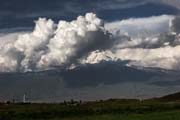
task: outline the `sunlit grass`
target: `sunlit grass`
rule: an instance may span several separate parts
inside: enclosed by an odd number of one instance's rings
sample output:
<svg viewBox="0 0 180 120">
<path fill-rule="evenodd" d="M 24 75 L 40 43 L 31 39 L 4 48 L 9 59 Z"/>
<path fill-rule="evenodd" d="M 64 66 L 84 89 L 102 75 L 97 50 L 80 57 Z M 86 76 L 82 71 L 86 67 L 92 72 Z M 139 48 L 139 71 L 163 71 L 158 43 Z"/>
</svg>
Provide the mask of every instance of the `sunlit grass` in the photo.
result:
<svg viewBox="0 0 180 120">
<path fill-rule="evenodd" d="M 169 102 L 151 101 L 151 100 L 140 102 L 142 101 L 132 100 L 111 100 L 109 101 L 92 102 L 84 103 L 80 103 L 58 104 L 5 104 L 0 104 L 0 120 L 180 120 L 180 103 L 176 102 Z"/>
</svg>

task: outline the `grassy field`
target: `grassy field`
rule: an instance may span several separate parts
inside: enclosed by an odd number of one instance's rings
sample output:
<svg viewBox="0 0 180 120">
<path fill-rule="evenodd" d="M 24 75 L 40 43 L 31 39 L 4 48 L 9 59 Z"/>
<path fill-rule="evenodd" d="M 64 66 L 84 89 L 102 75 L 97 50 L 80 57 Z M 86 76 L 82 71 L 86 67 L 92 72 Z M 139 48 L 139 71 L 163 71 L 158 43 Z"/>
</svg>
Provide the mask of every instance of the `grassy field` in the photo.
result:
<svg viewBox="0 0 180 120">
<path fill-rule="evenodd" d="M 125 115 L 121 114 L 112 114 L 102 115 L 98 115 L 83 117 L 66 118 L 62 119 L 63 120 L 180 120 L 180 111 L 172 111 L 170 112 L 162 112 L 154 113 L 138 114 L 125 114 L 127 115 L 123 114 Z M 59 120 L 57 119 L 51 119 L 54 120 Z"/>
<path fill-rule="evenodd" d="M 3 103 L 0 104 L 0 120 L 180 120 L 180 103 L 178 102 L 172 102 L 152 100 L 143 101 L 133 100 L 107 100 L 107 101 L 85 102 L 86 103 L 78 102 L 74 102 L 74 101 L 56 104 L 44 104 L 46 103 L 39 104 L 35 104 L 25 103 L 27 104 L 19 103 L 11 103 L 7 104 Z"/>
</svg>

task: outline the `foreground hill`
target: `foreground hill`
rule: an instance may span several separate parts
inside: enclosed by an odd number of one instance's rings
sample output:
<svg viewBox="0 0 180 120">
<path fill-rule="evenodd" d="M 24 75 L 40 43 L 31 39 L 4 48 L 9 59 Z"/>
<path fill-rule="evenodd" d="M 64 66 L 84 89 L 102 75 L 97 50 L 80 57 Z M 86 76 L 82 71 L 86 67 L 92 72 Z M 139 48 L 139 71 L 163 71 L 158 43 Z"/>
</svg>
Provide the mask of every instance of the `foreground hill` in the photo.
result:
<svg viewBox="0 0 180 120">
<path fill-rule="evenodd" d="M 179 120 L 180 118 L 180 103 L 178 102 L 163 102 L 156 100 L 149 100 L 141 101 L 134 99 L 108 99 L 110 100 L 103 101 L 85 102 L 79 101 L 79 102 L 71 100 L 72 101 L 64 101 L 64 103 L 50 103 L 52 104 L 41 103 L 37 104 L 37 103 L 3 103 L 0 104 L 0 120 Z"/>
<path fill-rule="evenodd" d="M 176 93 L 168 95 L 158 98 L 159 100 L 164 101 L 176 102 L 180 102 L 180 92 L 179 92 L 177 93 Z"/>
</svg>

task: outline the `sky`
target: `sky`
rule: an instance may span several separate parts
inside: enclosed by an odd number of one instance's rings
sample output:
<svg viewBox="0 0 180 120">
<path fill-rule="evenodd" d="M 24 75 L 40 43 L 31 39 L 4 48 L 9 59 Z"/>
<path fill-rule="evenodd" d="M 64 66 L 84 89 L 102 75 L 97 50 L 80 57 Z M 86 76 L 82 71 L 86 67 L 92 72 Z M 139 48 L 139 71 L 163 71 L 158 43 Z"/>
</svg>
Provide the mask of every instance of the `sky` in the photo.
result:
<svg viewBox="0 0 180 120">
<path fill-rule="evenodd" d="M 84 1 L 80 0 L 69 0 L 71 1 L 63 0 L 52 0 L 54 1 L 46 0 L 33 0 L 29 1 L 21 0 L 13 0 L 9 1 L 5 0 L 2 0 L 0 7 L 0 28 L 10 28 L 33 27 L 33 23 L 32 21 L 37 19 L 40 17 L 44 17 L 51 18 L 57 21 L 61 19 L 70 20 L 75 19 L 78 15 L 82 15 L 88 12 L 95 12 L 100 17 L 107 21 L 110 21 L 123 19 L 131 17 L 144 17 L 156 15 L 169 14 L 178 14 L 179 7 L 178 9 L 179 0 L 160 0 L 156 1 L 158 0 L 110 0 L 112 1 L 106 0 L 101 1 L 99 0 L 88 0 Z"/>
<path fill-rule="evenodd" d="M 15 99 L 20 102 L 22 97 L 25 93 L 29 101 L 45 102 L 61 101 L 71 99 L 93 100 L 115 98 L 147 98 L 165 95 L 176 92 L 180 90 L 179 74 L 180 66 L 180 55 L 178 54 L 180 50 L 180 0 L 102 0 L 88 0 L 84 1 L 80 0 L 32 0 L 28 1 L 22 0 L 2 0 L 0 6 L 0 96 L 0 100 L 10 100 Z"/>
</svg>

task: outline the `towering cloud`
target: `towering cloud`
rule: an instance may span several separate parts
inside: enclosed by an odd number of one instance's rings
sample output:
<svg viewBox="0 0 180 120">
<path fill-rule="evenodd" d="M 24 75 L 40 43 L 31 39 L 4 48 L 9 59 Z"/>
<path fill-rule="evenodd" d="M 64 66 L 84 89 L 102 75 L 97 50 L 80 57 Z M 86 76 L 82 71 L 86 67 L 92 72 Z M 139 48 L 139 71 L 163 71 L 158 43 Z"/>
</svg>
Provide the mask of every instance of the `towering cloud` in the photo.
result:
<svg viewBox="0 0 180 120">
<path fill-rule="evenodd" d="M 92 13 L 88 13 L 84 16 L 80 16 L 75 20 L 70 22 L 64 21 L 60 21 L 56 25 L 51 19 L 47 20 L 44 18 L 40 18 L 36 23 L 35 29 L 32 33 L 28 33 L 20 35 L 16 38 L 10 42 L 2 45 L 0 49 L 1 50 L 0 55 L 0 72 L 7 71 L 22 71 L 41 70 L 48 69 L 52 67 L 58 66 L 63 66 L 76 61 L 76 58 L 79 58 L 91 51 L 98 49 L 103 49 L 109 46 L 112 42 L 110 38 L 112 36 L 103 28 L 103 22 Z"/>
</svg>

